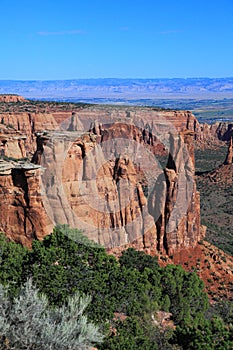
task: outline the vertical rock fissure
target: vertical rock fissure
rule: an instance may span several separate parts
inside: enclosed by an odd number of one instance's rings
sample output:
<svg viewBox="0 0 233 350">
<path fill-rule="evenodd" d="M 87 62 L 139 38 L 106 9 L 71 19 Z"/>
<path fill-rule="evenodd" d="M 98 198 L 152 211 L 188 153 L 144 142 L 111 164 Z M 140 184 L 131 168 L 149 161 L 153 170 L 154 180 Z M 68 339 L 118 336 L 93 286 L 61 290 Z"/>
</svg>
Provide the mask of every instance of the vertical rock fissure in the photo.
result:
<svg viewBox="0 0 233 350">
<path fill-rule="evenodd" d="M 35 131 L 35 124 L 33 119 L 32 118 L 31 113 L 28 113 L 29 121 L 31 129 L 31 134 L 33 135 Z"/>
<path fill-rule="evenodd" d="M 170 217 L 172 204 L 171 199 L 173 199 L 175 188 L 171 189 L 171 183 L 167 172 L 165 168 L 165 170 L 164 173 L 166 181 L 166 200 L 164 208 L 164 226 L 163 245 L 164 249 L 167 255 L 169 252 L 169 246 L 167 234 L 168 234 L 167 229 L 168 222 Z M 170 154 L 168 162 L 167 167 L 168 170 L 172 169 L 172 165 L 174 169 L 175 168 L 175 164 L 174 160 Z M 172 189 L 172 193 L 171 191 Z"/>
<path fill-rule="evenodd" d="M 146 248 L 146 244 L 145 235 L 146 234 L 145 229 L 145 223 L 143 219 L 142 222 L 142 242 L 144 250 Z M 141 202 L 140 197 L 139 189 L 137 186 L 137 195 L 140 211 L 142 218 L 143 216 L 143 206 Z"/>
<path fill-rule="evenodd" d="M 27 207 L 30 208 L 30 201 L 29 197 L 28 188 L 27 178 L 24 171 L 19 169 L 12 169 L 12 177 L 14 186 L 18 187 L 22 189 L 24 193 L 24 199 Z"/>
<path fill-rule="evenodd" d="M 48 231 L 47 217 L 51 218 L 51 222 L 66 222 L 72 225 L 79 225 L 81 221 L 87 232 L 91 231 L 90 236 L 96 236 L 100 242 L 106 242 L 107 246 L 133 242 L 134 246 L 160 251 L 165 254 L 181 247 L 196 243 L 199 232 L 197 209 L 198 203 L 186 208 L 182 203 L 189 203 L 188 192 L 193 192 L 196 197 L 196 189 L 191 190 L 189 184 L 194 179 L 190 162 L 193 156 L 193 135 L 189 131 L 198 125 L 191 113 L 157 112 L 150 110 L 140 111 L 140 120 L 136 120 L 137 128 L 129 118 L 139 117 L 134 112 L 125 114 L 120 110 L 106 111 L 93 106 L 93 110 L 80 111 L 78 116 L 71 118 L 72 128 L 66 123 L 68 128 L 53 132 L 57 125 L 51 115 L 40 113 L 26 113 L 22 116 L 15 117 L 14 126 L 26 131 L 31 139 L 21 142 L 26 143 L 28 155 L 32 153 L 35 144 L 29 145 L 37 139 L 37 151 L 32 160 L 35 164 L 41 164 L 43 168 L 40 176 L 42 180 L 42 189 L 39 181 L 35 183 L 33 173 L 25 172 L 27 179 L 14 172 L 14 187 L 12 197 L 18 207 L 16 211 L 8 206 L 15 217 L 18 209 L 23 232 L 23 214 L 31 219 L 25 219 L 25 229 L 29 232 L 24 234 L 29 237 L 33 221 L 37 233 L 41 231 L 40 219 L 35 214 L 35 206 L 42 207 L 40 214 L 47 226 L 43 233 Z M 165 145 L 171 152 L 163 175 L 162 168 L 158 170 L 158 164 L 150 162 L 154 155 L 163 156 Z M 81 130 L 81 121 L 85 127 L 75 140 L 75 147 L 67 148 L 66 142 L 74 143 L 71 131 Z M 95 145 L 100 144 L 101 151 L 93 151 Z M 90 123 L 97 120 L 90 129 L 94 134 L 88 132 Z M 168 124 L 173 123 L 177 129 L 176 133 Z M 151 152 L 152 157 L 142 157 Z M 37 198 L 42 193 L 41 204 Z M 45 126 L 49 131 L 41 132 Z M 76 122 L 80 118 L 80 127 Z M 65 156 L 69 148 L 69 157 Z M 49 118 L 49 122 L 45 121 L 44 117 Z M 134 162 L 134 154 L 138 156 Z M 97 186 L 100 193 L 95 192 Z M 105 164 L 111 159 L 110 165 Z M 97 185 L 93 183 L 97 178 Z M 151 182 L 146 182 L 147 177 Z"/>
<path fill-rule="evenodd" d="M 160 215 L 155 224 L 156 225 L 157 235 L 157 251 L 160 251 L 161 249 L 161 242 L 162 244 L 161 239 L 162 238 L 161 235 L 162 237 L 161 233 L 162 219 L 162 215 Z"/>
<path fill-rule="evenodd" d="M 18 198 L 19 205 L 23 208 L 24 215 L 23 216 L 23 226 L 25 237 L 26 235 L 27 237 L 30 232 L 30 240 L 32 237 L 32 239 L 36 238 L 35 228 L 33 222 L 33 221 L 30 217 L 30 204 L 29 191 L 27 177 L 24 170 L 18 169 L 12 169 L 12 178 L 14 186 L 18 187 L 19 188 L 23 191 L 23 196 L 24 202 Z M 29 227 L 28 223 L 30 223 Z M 30 230 L 29 228 L 30 225 Z"/>
</svg>

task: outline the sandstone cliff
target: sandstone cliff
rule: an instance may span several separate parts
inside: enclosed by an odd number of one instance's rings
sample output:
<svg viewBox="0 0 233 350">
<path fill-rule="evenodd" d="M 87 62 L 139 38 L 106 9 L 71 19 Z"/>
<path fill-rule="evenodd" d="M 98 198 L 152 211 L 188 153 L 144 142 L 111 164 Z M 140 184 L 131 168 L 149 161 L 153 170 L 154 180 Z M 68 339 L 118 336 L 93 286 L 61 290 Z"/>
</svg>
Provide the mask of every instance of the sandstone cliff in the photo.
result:
<svg viewBox="0 0 233 350">
<path fill-rule="evenodd" d="M 37 151 L 33 157 L 34 162 L 40 163 L 45 169 L 42 180 L 45 187 L 47 211 L 49 217 L 53 223 L 59 222 L 82 228 L 89 238 L 96 240 L 110 250 L 121 249 L 126 246 L 132 246 L 152 253 L 159 252 L 169 254 L 178 249 L 196 245 L 205 233 L 200 223 L 200 212 L 199 195 L 196 189 L 194 178 L 193 132 L 196 121 L 190 112 L 159 112 L 144 108 L 116 108 L 92 107 L 71 115 L 70 119 L 63 120 L 60 131 L 41 133 L 37 140 Z M 166 159 L 166 167 L 162 167 L 157 157 L 163 155 Z"/>
<path fill-rule="evenodd" d="M 219 185 L 231 185 L 233 182 L 233 151 L 232 138 L 230 138 L 230 139 L 227 152 L 225 161 L 221 165 L 214 169 L 208 172 L 201 175 L 201 179 L 205 181 L 213 183 L 217 183 Z"/>
<path fill-rule="evenodd" d="M 222 141 L 229 141 L 233 136 L 233 123 L 229 122 L 217 122 L 213 124 L 201 124 L 197 122 L 195 126 L 195 143 L 196 147 L 208 148 L 210 147 L 217 146 L 221 145 Z"/>
<path fill-rule="evenodd" d="M 102 244 L 110 250 L 119 250 L 128 245 L 154 253 L 172 254 L 174 251 L 188 247 L 195 247 L 198 241 L 204 237 L 205 232 L 200 223 L 200 198 L 196 188 L 194 176 L 194 147 L 193 140 L 197 122 L 191 112 L 179 111 L 157 111 L 151 108 L 93 106 L 70 112 L 34 113 L 0 113 L 2 133 L 0 136 L 2 156 L 21 159 L 26 156 L 30 158 L 33 153 L 32 161 L 40 166 L 35 168 L 29 163 L 20 166 L 13 162 L 4 163 L 0 172 L 1 189 L 0 196 L 0 229 L 16 240 L 28 245 L 34 237 L 40 238 L 51 232 L 52 224 L 65 223 L 83 229 L 86 235 Z"/>
<path fill-rule="evenodd" d="M 11 128 L 7 128 L 4 126 L 0 126 L 0 155 L 1 157 L 5 157 L 19 159 L 26 158 L 27 156 L 26 148 L 27 136 L 19 132 L 17 132 Z"/>
<path fill-rule="evenodd" d="M 31 155 L 35 152 L 36 148 L 36 132 L 47 130 L 54 130 L 59 127 L 53 114 L 47 113 L 29 113 L 25 112 L 19 113 L 9 113 L 0 113 L 0 131 L 2 134 L 6 134 L 6 142 L 7 141 L 9 133 L 14 134 L 17 136 L 21 136 L 23 146 L 27 157 L 31 157 Z M 16 150 L 15 158 L 21 158 Z M 17 144 L 15 148 L 17 149 Z"/>
<path fill-rule="evenodd" d="M 3 95 L 5 94 L 0 94 L 0 103 L 2 102 L 7 103 L 11 103 L 24 102 L 27 100 L 23 97 L 18 95 L 13 94 L 9 94 Z"/>
<path fill-rule="evenodd" d="M 8 161 L 0 160 L 0 230 L 7 233 L 10 238 L 15 241 L 23 244 L 29 246 L 34 238 L 41 239 L 53 228 L 45 210 L 41 194 L 41 171 L 40 167 L 30 163 Z"/>
</svg>

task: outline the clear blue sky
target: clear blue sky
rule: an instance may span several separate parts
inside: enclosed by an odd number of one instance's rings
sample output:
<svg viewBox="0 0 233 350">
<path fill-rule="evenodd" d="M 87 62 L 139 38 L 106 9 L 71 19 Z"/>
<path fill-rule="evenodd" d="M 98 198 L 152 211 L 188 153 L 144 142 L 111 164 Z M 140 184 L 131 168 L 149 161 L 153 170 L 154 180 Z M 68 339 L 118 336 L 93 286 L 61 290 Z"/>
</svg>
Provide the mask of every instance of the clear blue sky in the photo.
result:
<svg viewBox="0 0 233 350">
<path fill-rule="evenodd" d="M 40 79 L 44 80 L 61 79 L 110 77 L 125 78 L 220 77 L 228 77 L 233 76 L 233 0 L 55 0 L 0 0 L 0 79 L 18 79 L 27 80 Z"/>
</svg>

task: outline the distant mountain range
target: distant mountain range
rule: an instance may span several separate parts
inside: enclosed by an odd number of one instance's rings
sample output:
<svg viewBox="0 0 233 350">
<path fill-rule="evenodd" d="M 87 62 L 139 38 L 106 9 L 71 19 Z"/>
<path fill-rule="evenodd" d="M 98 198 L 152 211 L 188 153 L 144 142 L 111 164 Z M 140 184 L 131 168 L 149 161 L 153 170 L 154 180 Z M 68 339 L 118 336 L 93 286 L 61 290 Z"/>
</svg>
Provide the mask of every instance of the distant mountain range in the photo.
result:
<svg viewBox="0 0 233 350">
<path fill-rule="evenodd" d="M 67 100 L 84 100 L 88 102 L 94 99 L 104 99 L 105 102 L 112 101 L 118 102 L 135 99 L 166 99 L 172 98 L 185 99 L 189 98 L 198 99 L 214 99 L 233 98 L 233 78 L 189 78 L 185 79 L 181 78 L 167 79 L 122 79 L 108 78 L 106 79 L 84 79 L 64 80 L 42 81 L 26 81 L 0 80 L 0 94 L 8 94 L 12 93 L 22 95 L 27 98 Z"/>
</svg>

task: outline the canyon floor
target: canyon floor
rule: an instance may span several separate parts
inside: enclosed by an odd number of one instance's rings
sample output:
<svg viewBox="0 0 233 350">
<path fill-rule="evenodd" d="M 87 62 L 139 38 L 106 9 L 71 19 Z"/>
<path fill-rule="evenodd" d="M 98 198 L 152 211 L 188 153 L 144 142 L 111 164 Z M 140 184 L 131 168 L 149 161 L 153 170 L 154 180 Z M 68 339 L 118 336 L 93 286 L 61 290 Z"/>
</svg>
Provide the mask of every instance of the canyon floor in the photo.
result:
<svg viewBox="0 0 233 350">
<path fill-rule="evenodd" d="M 204 150 L 196 150 L 195 154 L 196 160 L 196 178 L 198 190 L 200 191 L 201 197 L 201 216 L 202 224 L 207 225 L 206 240 L 220 248 L 229 254 L 233 255 L 233 214 L 232 210 L 233 204 L 233 192 L 232 183 L 227 182 L 222 173 L 220 181 L 216 183 L 206 178 L 206 174 L 216 169 L 224 162 L 227 151 L 227 145 L 212 149 Z M 229 179 L 231 174 L 228 173 L 224 175 Z"/>
</svg>

